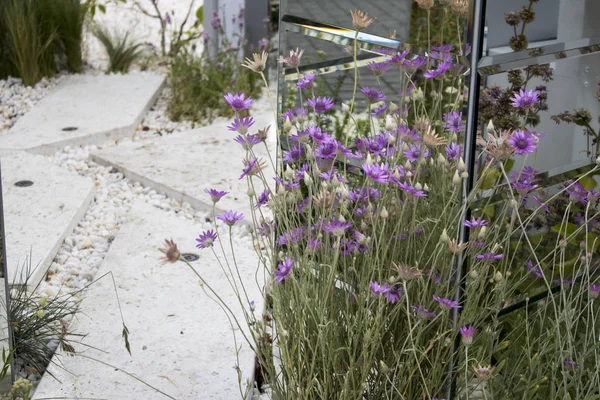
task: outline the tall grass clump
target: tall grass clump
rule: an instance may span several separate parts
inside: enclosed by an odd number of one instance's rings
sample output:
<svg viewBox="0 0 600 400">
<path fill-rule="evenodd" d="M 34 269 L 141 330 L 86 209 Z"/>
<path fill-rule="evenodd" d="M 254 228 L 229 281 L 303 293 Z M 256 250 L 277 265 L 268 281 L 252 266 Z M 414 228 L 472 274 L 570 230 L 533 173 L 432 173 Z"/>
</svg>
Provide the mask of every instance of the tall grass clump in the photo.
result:
<svg viewBox="0 0 600 400">
<path fill-rule="evenodd" d="M 314 95 L 315 73 L 301 74 L 295 86 L 299 103 L 281 113 L 280 143 L 285 143 L 280 160 L 261 159 L 253 149 L 266 143 L 267 128 L 254 126 L 248 93 L 226 93 L 225 99 L 235 117 L 229 129 L 239 134 L 234 140 L 246 150 L 240 179 L 247 180 L 252 238 L 260 269 L 269 277 L 265 283 L 258 279 L 267 308 L 259 313 L 246 294 L 237 261 L 222 249 L 232 245 L 231 228 L 245 217 L 232 210 L 214 216 L 215 226 L 196 237 L 197 248 L 213 250 L 238 299 L 228 302 L 195 270 L 205 290 L 221 304 L 247 345 L 256 352 L 263 387 L 278 399 L 445 399 L 452 382 L 456 385 L 455 399 L 592 399 L 600 396 L 600 325 L 600 198 L 594 178 L 600 174 L 600 154 L 591 149 L 589 168 L 561 184 L 543 189 L 540 172 L 535 170 L 537 148 L 544 135 L 533 130 L 547 106 L 547 87 L 532 87 L 531 77 L 551 81 L 552 69 L 545 65 L 509 72 L 510 87 L 484 89 L 480 106 L 482 115 L 490 115 L 477 139 L 477 171 L 469 171 L 463 160 L 465 132 L 465 68 L 460 58 L 471 48 L 461 40 L 469 2 L 457 0 L 434 5 L 448 17 L 440 23 L 459 27 L 454 36 L 428 35 L 425 46 L 430 57 L 375 48 L 384 59 L 367 66 L 375 76 L 398 80 L 401 96 L 383 86 L 362 87 L 354 56 L 354 94 L 347 104 L 337 105 L 332 98 Z M 366 131 L 355 125 L 343 138 L 335 139 L 332 115 L 346 115 L 355 122 L 355 113 L 367 113 Z M 373 17 L 355 10 L 350 15 L 357 36 L 374 22 Z M 533 2 L 509 22 L 523 29 L 535 16 Z M 263 79 L 265 57 L 257 55 L 243 65 Z M 294 51 L 281 61 L 291 70 L 297 70 L 303 51 Z M 582 124 L 580 112 L 564 114 L 559 121 Z M 206 188 L 214 204 L 227 193 L 216 188 Z M 510 40 L 514 50 L 522 49 L 524 34 Z M 427 23 L 434 1 L 416 1 L 427 12 Z M 241 307 L 246 325 L 235 318 L 232 307 Z M 267 180 L 265 169 L 276 167 L 275 183 Z M 467 193 L 465 182 L 473 177 L 473 189 Z M 462 229 L 468 231 L 468 240 L 460 241 Z M 523 305 L 507 314 L 507 306 Z M 457 297 L 457 285 L 465 290 Z"/>
<path fill-rule="evenodd" d="M 133 43 L 129 38 L 129 32 L 122 34 L 111 34 L 106 28 L 98 27 L 94 31 L 95 37 L 101 42 L 105 49 L 109 59 L 106 73 L 127 73 L 133 64 L 143 56 L 143 43 Z"/>
<path fill-rule="evenodd" d="M 178 51 L 171 57 L 169 77 L 170 96 L 167 111 L 172 119 L 176 120 L 185 119 L 198 122 L 206 120 L 212 120 L 215 116 L 224 115 L 232 116 L 231 109 L 223 104 L 222 93 L 230 90 L 243 92 L 256 97 L 260 95 L 260 81 L 255 74 L 241 66 L 239 61 L 244 42 L 244 35 L 243 24 L 239 23 L 239 31 L 234 36 L 234 42 L 230 42 L 225 35 L 225 30 L 219 17 L 216 13 L 211 23 L 219 33 L 215 38 L 204 37 L 204 47 L 202 56 L 197 56 L 194 51 L 195 46 L 179 46 Z M 209 56 L 209 47 L 216 42 L 217 50 L 213 58 Z M 243 9 L 236 18 L 243 22 Z"/>
<path fill-rule="evenodd" d="M 83 24 L 87 8 L 86 4 L 82 4 L 77 0 L 1 0 L 0 8 L 0 77 L 6 77 L 12 75 L 22 78 L 25 85 L 32 86 L 45 76 L 52 76 L 58 71 L 65 68 L 73 72 L 81 72 L 83 66 L 82 55 Z"/>
<path fill-rule="evenodd" d="M 54 56 L 54 45 L 57 35 L 56 29 L 49 25 L 40 22 L 43 18 L 36 0 L 8 0 L 3 9 L 2 17 L 7 50 L 8 59 L 25 85 L 30 86 L 38 82 L 43 76 L 51 76 L 55 73 Z"/>
</svg>

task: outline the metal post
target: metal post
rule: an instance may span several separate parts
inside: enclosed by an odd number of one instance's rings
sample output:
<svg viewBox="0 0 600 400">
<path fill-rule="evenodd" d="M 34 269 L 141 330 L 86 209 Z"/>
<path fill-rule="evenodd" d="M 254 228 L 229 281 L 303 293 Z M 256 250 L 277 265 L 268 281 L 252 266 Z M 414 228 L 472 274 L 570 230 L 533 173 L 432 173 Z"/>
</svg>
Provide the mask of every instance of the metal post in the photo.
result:
<svg viewBox="0 0 600 400">
<path fill-rule="evenodd" d="M 466 202 L 469 194 L 473 188 L 475 180 L 476 144 L 478 124 L 478 107 L 480 87 L 480 76 L 478 72 L 478 66 L 482 53 L 484 35 L 485 15 L 485 0 L 472 0 L 470 6 L 468 25 L 468 35 L 472 48 L 470 63 L 469 91 L 464 149 L 464 161 L 469 176 L 463 180 L 461 194 L 461 204 L 466 207 L 465 220 L 470 219 L 471 212 Z M 457 335 L 453 343 L 451 351 L 451 358 L 448 368 L 447 393 L 446 400 L 454 400 L 456 396 L 456 388 L 457 372 L 456 367 L 461 338 Z M 465 277 L 467 273 L 467 261 L 461 253 L 456 258 L 454 267 L 456 272 L 456 288 L 454 300 L 461 304 L 464 304 Z M 461 224 L 458 243 L 466 243 L 469 238 L 469 232 L 467 227 Z M 461 309 L 452 309 L 452 320 L 454 332 L 456 332 Z"/>
<path fill-rule="evenodd" d="M 10 312 L 10 296 L 8 280 L 9 279 L 7 266 L 6 249 L 5 222 L 4 218 L 3 205 L 2 184 L 1 165 L 0 168 L 0 242 L 0 249 L 2 253 L 0 256 L 0 277 L 3 281 L 6 310 L 6 325 L 7 323 L 6 334 L 8 339 L 7 342 L 10 349 L 14 348 L 13 336 Z M 10 378 L 10 383 L 14 382 L 15 378 L 14 358 L 11 355 Z M 0 386 L 5 386 L 5 382 L 0 382 Z M 11 387 L 8 384 L 8 389 Z"/>
</svg>

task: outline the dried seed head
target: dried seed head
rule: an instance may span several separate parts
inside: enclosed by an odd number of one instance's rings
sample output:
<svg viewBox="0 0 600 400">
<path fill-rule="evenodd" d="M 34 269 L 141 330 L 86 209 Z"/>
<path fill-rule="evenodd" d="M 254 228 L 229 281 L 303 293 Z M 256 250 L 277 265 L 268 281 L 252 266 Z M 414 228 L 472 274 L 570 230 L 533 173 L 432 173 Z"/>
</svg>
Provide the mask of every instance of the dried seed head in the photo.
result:
<svg viewBox="0 0 600 400">
<path fill-rule="evenodd" d="M 444 145 L 448 142 L 445 139 L 440 137 L 435 131 L 430 128 L 424 133 L 423 137 L 423 141 L 425 145 L 432 148 L 439 146 Z"/>
<path fill-rule="evenodd" d="M 521 23 L 521 18 L 517 12 L 513 11 L 509 12 L 510 13 L 505 14 L 505 22 L 510 26 L 517 26 Z"/>
<path fill-rule="evenodd" d="M 418 269 L 414 267 L 403 264 L 397 264 L 392 262 L 393 269 L 397 272 L 397 275 L 399 279 L 406 281 L 417 279 L 422 276 L 422 272 Z"/>
<path fill-rule="evenodd" d="M 452 3 L 451 7 L 452 11 L 458 15 L 466 15 L 468 11 L 469 7 L 469 0 L 453 0 Z"/>
<path fill-rule="evenodd" d="M 376 18 L 369 17 L 368 13 L 358 10 L 352 10 L 351 13 L 353 25 L 355 29 L 359 31 L 367 28 L 374 22 Z"/>
<path fill-rule="evenodd" d="M 449 239 L 447 243 L 449 249 L 452 254 L 458 255 L 462 253 L 468 246 L 468 243 L 462 243 L 458 244 L 456 239 Z"/>
<path fill-rule="evenodd" d="M 479 379 L 484 380 L 488 380 L 491 376 L 495 369 L 495 367 L 489 366 L 485 366 L 477 365 L 477 367 L 473 366 L 473 369 L 475 374 Z"/>
<path fill-rule="evenodd" d="M 415 0 L 421 9 L 431 9 L 434 5 L 434 0 Z"/>
<path fill-rule="evenodd" d="M 170 263 L 175 263 L 180 259 L 181 255 L 176 244 L 172 239 L 170 240 L 165 239 L 165 248 L 159 249 L 164 255 L 161 259 L 163 264 Z"/>
<path fill-rule="evenodd" d="M 246 58 L 242 66 L 251 70 L 258 73 L 264 71 L 268 57 L 268 54 L 263 50 L 261 54 L 253 53 L 253 60 Z"/>
</svg>

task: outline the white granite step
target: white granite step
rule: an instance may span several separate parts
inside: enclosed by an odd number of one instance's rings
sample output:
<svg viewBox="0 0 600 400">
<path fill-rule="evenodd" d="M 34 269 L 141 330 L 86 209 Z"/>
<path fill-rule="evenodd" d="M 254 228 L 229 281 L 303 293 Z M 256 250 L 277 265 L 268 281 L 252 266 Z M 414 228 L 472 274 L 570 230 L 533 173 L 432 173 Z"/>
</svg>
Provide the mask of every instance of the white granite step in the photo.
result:
<svg viewBox="0 0 600 400">
<path fill-rule="evenodd" d="M 132 357 L 126 352 L 121 335 L 122 326 L 111 278 L 102 279 L 85 292 L 75 332 L 88 335 L 81 341 L 102 351 L 76 343 L 76 349 L 86 355 L 124 370 L 177 399 L 201 399 L 228 400 L 240 398 L 234 344 L 232 330 L 224 313 L 202 290 L 199 279 L 181 262 L 161 266 L 159 250 L 165 238 L 172 238 L 183 252 L 192 252 L 200 255 L 200 259 L 192 263 L 200 273 L 227 302 L 242 322 L 242 311 L 211 251 L 195 249 L 195 238 L 200 231 L 210 227 L 208 223 L 198 224 L 179 218 L 174 218 L 163 211 L 145 203 L 134 203 L 130 219 L 121 229 L 110 248 L 96 277 L 112 271 L 117 285 L 125 321 L 129 329 Z M 33 399 L 60 398 L 143 399 L 149 400 L 166 398 L 129 376 L 110 367 L 78 356 L 70 357 L 59 352 L 54 360 L 62 365 L 66 371 L 52 364 L 49 370 L 59 381 L 45 373 Z M 241 273 L 251 298 L 257 302 L 257 310 L 262 309 L 262 299 L 254 278 L 257 257 L 248 240 L 235 235 L 236 259 L 242 260 Z M 241 338 L 240 332 L 236 331 L 239 350 L 239 364 L 243 383 L 253 375 L 254 357 L 248 346 Z"/>
<path fill-rule="evenodd" d="M 157 139 L 124 143 L 93 152 L 90 157 L 99 164 L 116 167 L 127 177 L 181 202 L 187 202 L 197 209 L 211 210 L 212 204 L 210 198 L 203 190 L 213 188 L 231 192 L 219 201 L 218 208 L 226 210 L 231 209 L 242 212 L 246 218 L 250 220 L 250 206 L 247 196 L 247 184 L 245 179 L 239 179 L 242 173 L 245 150 L 233 140 L 237 133 L 228 131 L 226 127 L 229 123 L 224 122 L 186 132 L 177 133 Z M 258 129 L 271 125 L 267 142 L 273 160 L 275 160 L 276 141 L 273 114 L 266 110 L 254 115 L 256 122 L 250 132 L 255 134 Z M 265 171 L 269 184 L 273 186 L 273 172 L 265 146 L 260 144 L 254 147 L 255 153 L 266 161 L 268 166 Z"/>
<path fill-rule="evenodd" d="M 92 181 L 54 165 L 43 157 L 25 152 L 1 152 L 0 156 L 5 226 L 7 261 L 9 284 L 18 285 L 24 284 L 26 260 L 30 258 L 33 271 L 28 283 L 30 287 L 37 285 L 45 276 L 46 272 L 64 240 L 71 232 L 84 215 L 88 206 L 94 197 L 96 187 Z M 31 181 L 33 185 L 26 187 L 19 187 L 14 184 L 20 181 Z"/>
<path fill-rule="evenodd" d="M 47 154 L 57 151 L 67 146 L 73 146 L 105 143 L 107 140 L 133 136 L 136 127 L 149 107 L 155 102 L 164 81 L 163 76 L 148 73 L 123 75 L 71 75 L 63 80 L 29 112 L 19 119 L 13 128 L 0 136 L 0 150 L 27 150 L 34 153 Z"/>
</svg>

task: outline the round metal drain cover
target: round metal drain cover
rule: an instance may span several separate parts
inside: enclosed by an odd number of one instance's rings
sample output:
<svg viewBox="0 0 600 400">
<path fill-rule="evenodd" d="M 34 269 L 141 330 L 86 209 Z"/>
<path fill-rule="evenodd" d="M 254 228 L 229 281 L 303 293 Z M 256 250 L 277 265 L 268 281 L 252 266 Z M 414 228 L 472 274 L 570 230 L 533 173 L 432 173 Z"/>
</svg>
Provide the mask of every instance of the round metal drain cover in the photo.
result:
<svg viewBox="0 0 600 400">
<path fill-rule="evenodd" d="M 191 262 L 196 261 L 200 258 L 199 255 L 192 253 L 182 253 L 180 257 L 186 261 Z"/>
<path fill-rule="evenodd" d="M 23 180 L 19 181 L 16 181 L 14 185 L 18 187 L 28 187 L 33 185 L 33 182 L 29 180 Z"/>
<path fill-rule="evenodd" d="M 66 127 L 61 129 L 63 130 L 61 131 L 74 131 L 78 129 L 77 127 Z"/>
</svg>

